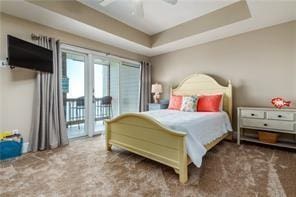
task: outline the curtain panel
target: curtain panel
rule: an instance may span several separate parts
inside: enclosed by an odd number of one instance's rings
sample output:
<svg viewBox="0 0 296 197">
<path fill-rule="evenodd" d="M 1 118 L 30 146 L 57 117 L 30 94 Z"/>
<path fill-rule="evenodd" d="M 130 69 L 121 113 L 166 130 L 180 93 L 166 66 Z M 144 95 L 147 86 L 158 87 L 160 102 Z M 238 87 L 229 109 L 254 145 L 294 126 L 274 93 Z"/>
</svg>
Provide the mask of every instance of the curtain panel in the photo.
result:
<svg viewBox="0 0 296 197">
<path fill-rule="evenodd" d="M 59 58 L 60 46 L 59 41 L 57 41 L 53 38 L 49 38 L 42 35 L 38 40 L 38 44 L 53 51 L 53 73 L 37 72 L 36 83 L 35 96 L 34 100 L 33 119 L 32 128 L 30 138 L 30 150 L 33 151 L 43 150 L 56 148 L 60 146 L 67 145 L 69 142 L 67 134 L 62 96 L 62 91 L 60 77 L 61 71 L 59 63 Z"/>
<path fill-rule="evenodd" d="M 139 110 L 140 112 L 149 110 L 148 109 L 148 105 L 151 101 L 151 94 L 152 68 L 151 64 L 148 62 L 142 61 L 141 64 L 141 68 L 140 87 L 140 95 Z"/>
</svg>

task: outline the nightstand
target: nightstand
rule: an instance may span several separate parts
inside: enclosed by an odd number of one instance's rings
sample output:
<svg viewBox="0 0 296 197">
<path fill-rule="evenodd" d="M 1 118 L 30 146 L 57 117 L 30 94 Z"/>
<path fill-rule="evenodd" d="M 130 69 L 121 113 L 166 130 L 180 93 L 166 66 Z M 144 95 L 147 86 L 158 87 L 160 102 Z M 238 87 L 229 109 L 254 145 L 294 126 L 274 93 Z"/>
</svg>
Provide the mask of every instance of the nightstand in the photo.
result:
<svg viewBox="0 0 296 197">
<path fill-rule="evenodd" d="M 245 141 L 258 143 L 271 145 L 281 147 L 296 149 L 296 109 L 289 108 L 285 109 L 266 108 L 244 107 L 239 107 L 237 113 L 238 117 L 237 134 L 237 143 L 240 144 L 240 141 Z M 257 131 L 266 131 L 276 133 L 282 135 L 290 135 L 291 140 L 280 141 L 274 144 L 263 142 L 258 139 Z M 246 134 L 245 131 L 247 128 L 248 132 Z"/>
<path fill-rule="evenodd" d="M 168 104 L 154 103 L 149 103 L 148 108 L 149 111 L 155 110 L 166 109 L 168 108 Z"/>
</svg>

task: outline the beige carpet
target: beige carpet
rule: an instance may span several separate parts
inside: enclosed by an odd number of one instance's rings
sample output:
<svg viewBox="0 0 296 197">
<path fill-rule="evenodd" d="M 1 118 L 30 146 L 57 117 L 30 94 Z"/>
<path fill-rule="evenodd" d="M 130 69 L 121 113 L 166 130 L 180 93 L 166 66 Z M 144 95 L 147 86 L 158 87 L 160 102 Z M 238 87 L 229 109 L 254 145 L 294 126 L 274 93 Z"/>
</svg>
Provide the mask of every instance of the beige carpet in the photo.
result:
<svg viewBox="0 0 296 197">
<path fill-rule="evenodd" d="M 47 151 L 24 155 L 23 157 L 15 161 L 2 163 L 0 170 L 0 196 L 100 196 L 273 196 L 278 197 L 287 196 L 296 197 L 296 153 L 249 144 L 238 146 L 234 143 L 223 142 L 210 151 L 204 159 L 203 167 L 198 169 L 192 163 L 189 168 L 189 181 L 185 186 L 179 183 L 178 178 L 173 169 L 115 147 L 112 152 L 105 151 L 104 142 L 101 137 L 74 140 L 69 146 L 53 151 Z"/>
</svg>

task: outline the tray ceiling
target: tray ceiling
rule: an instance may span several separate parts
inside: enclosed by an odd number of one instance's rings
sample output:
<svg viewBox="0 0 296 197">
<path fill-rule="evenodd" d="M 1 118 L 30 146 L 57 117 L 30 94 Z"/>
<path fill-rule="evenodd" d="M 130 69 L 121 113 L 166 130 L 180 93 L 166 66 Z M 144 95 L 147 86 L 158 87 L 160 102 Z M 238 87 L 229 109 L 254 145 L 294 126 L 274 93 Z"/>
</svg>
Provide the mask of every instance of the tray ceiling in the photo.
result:
<svg viewBox="0 0 296 197">
<path fill-rule="evenodd" d="M 206 14 L 213 11 L 224 7 L 238 1 L 239 0 L 230 0 L 224 1 L 220 0 L 178 0 L 177 4 L 173 5 L 166 3 L 161 0 L 143 0 L 144 17 L 136 17 L 131 14 L 131 0 L 112 0 L 111 3 L 106 6 L 102 6 L 99 0 L 78 0 L 83 4 L 97 10 L 126 24 L 150 35 L 152 35 L 163 31 L 175 26 Z"/>
<path fill-rule="evenodd" d="M 127 0 L 115 0 L 103 9 L 90 2 L 100 2 L 96 0 L 64 1 L 48 1 L 20 0 L 18 1 L 0 1 L 0 6 L 1 12 L 31 21 L 80 36 L 107 44 L 133 52 L 148 56 L 153 56 L 231 36 L 258 29 L 282 23 L 296 20 L 296 0 L 284 1 L 261 1 L 249 0 L 245 1 L 195 0 L 181 0 L 175 5 L 166 4 L 159 0 L 144 0 L 145 17 L 141 19 L 130 16 L 125 7 Z"/>
</svg>

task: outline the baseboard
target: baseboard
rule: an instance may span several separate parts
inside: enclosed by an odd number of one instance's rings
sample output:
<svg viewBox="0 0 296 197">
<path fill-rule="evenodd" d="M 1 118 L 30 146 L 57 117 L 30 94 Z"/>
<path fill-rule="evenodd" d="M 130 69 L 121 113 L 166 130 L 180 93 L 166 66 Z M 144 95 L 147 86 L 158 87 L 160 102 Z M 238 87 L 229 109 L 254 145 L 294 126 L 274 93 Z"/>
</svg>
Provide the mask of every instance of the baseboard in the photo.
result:
<svg viewBox="0 0 296 197">
<path fill-rule="evenodd" d="M 225 139 L 229 141 L 235 141 L 236 139 L 236 133 L 238 132 L 235 131 L 234 131 L 230 132 L 230 133 Z"/>
<path fill-rule="evenodd" d="M 27 153 L 28 152 L 29 142 L 24 142 L 23 145 L 22 149 L 22 153 Z"/>
</svg>

